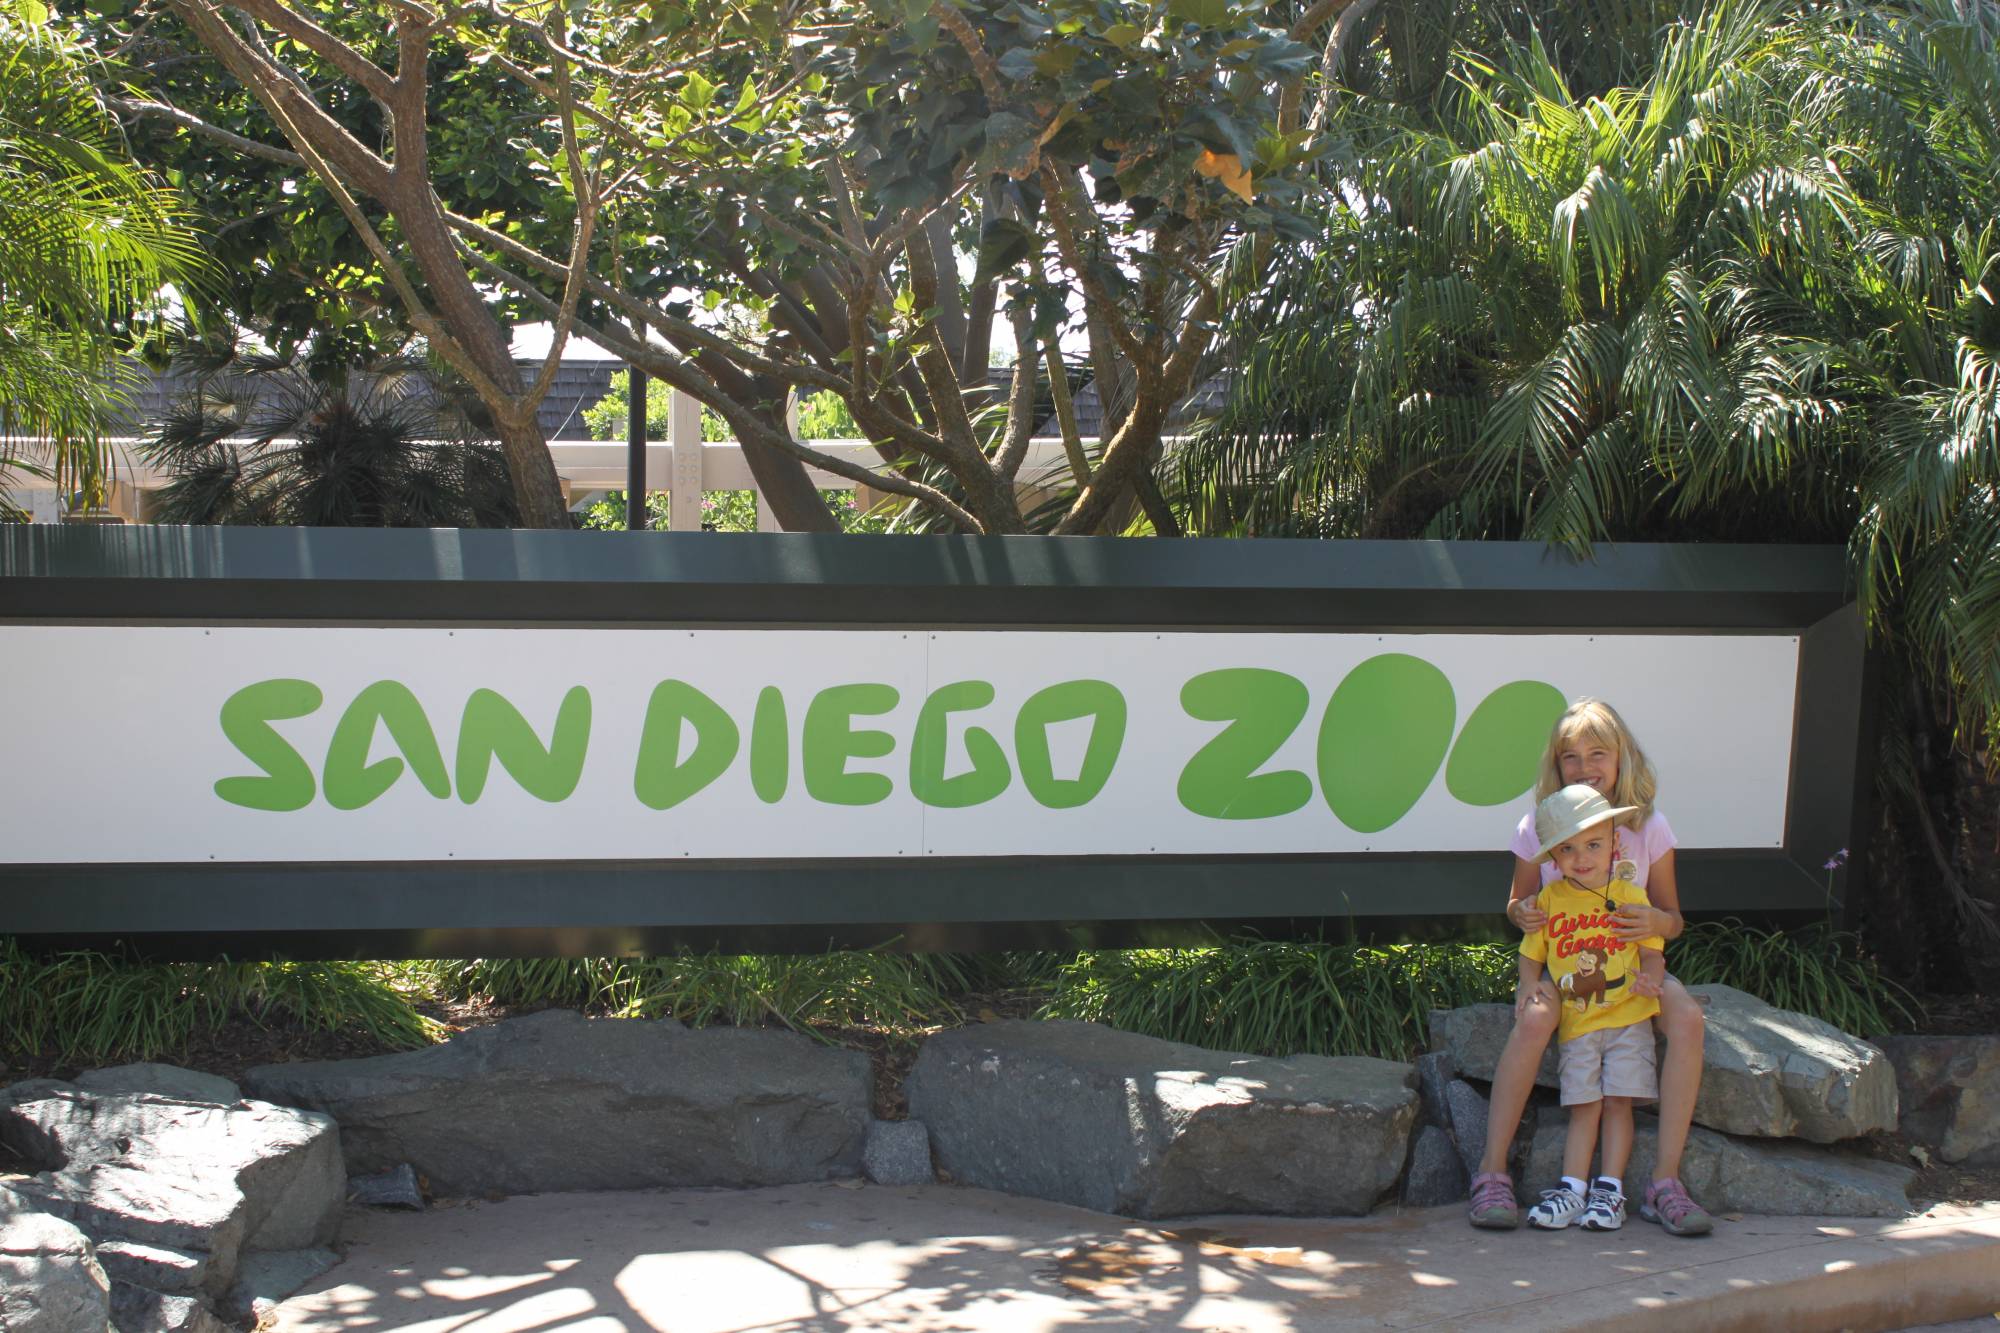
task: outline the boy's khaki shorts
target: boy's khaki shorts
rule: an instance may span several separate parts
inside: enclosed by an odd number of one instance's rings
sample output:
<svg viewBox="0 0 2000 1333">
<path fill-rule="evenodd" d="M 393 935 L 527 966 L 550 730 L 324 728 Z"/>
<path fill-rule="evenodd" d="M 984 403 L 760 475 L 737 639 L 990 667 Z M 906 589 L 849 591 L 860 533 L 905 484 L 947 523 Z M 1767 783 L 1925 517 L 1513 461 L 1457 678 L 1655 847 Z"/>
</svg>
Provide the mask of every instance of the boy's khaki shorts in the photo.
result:
<svg viewBox="0 0 2000 1333">
<path fill-rule="evenodd" d="M 1560 1101 L 1565 1106 L 1593 1103 L 1607 1096 L 1649 1101 L 1657 1099 L 1656 1043 L 1650 1018 L 1627 1026 L 1595 1030 L 1572 1038 L 1559 1046 Z"/>
</svg>

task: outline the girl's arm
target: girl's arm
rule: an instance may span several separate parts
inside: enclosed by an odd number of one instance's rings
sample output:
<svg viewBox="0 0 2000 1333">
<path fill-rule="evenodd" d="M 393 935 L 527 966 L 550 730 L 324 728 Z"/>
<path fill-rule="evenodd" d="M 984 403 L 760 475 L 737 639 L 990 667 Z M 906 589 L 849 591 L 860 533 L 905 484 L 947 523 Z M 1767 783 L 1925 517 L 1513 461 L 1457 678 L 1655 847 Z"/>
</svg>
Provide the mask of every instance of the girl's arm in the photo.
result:
<svg viewBox="0 0 2000 1333">
<path fill-rule="evenodd" d="M 1628 904 L 1619 908 L 1614 936 L 1622 941 L 1637 941 L 1656 936 L 1669 940 L 1677 939 L 1683 932 L 1684 922 L 1679 903 L 1674 850 L 1668 849 L 1649 867 L 1647 889 L 1650 906 Z"/>
<path fill-rule="evenodd" d="M 1546 916 L 1535 903 L 1541 887 L 1540 868 L 1516 855 L 1510 894 L 1505 913 L 1510 922 L 1525 933 L 1531 933 L 1542 928 L 1546 921 Z"/>
</svg>

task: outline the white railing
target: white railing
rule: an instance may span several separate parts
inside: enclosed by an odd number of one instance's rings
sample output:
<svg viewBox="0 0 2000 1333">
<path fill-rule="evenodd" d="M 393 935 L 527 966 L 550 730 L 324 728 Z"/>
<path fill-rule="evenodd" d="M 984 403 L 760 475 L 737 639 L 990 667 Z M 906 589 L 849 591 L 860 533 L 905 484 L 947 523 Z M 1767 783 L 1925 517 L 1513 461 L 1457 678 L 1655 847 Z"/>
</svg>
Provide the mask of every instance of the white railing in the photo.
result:
<svg viewBox="0 0 2000 1333">
<path fill-rule="evenodd" d="M 700 404 L 677 392 L 670 403 L 668 440 L 647 443 L 646 488 L 670 492 L 670 531 L 700 531 L 703 491 L 759 491 L 740 445 L 736 441 L 705 442 L 700 439 Z M 590 493 L 626 489 L 629 448 L 624 440 L 562 441 L 550 441 L 549 450 L 559 477 L 568 484 L 573 508 Z M 141 518 L 139 495 L 162 487 L 169 478 L 137 453 L 138 436 L 110 439 L 114 461 L 113 509 L 129 519 Z M 1067 478 L 1068 461 L 1061 440 L 1050 437 L 1031 440 L 1016 485 L 1028 492 Z M 57 493 L 17 479 L 14 498 L 39 521 L 54 521 L 61 513 Z M 865 440 L 809 440 L 818 451 L 871 468 L 881 467 L 881 455 Z M 847 478 L 809 465 L 807 471 L 814 485 L 823 489 L 866 489 Z M 757 507 L 759 531 L 780 530 L 761 497 Z M 865 508 L 873 499 L 856 497 Z"/>
</svg>

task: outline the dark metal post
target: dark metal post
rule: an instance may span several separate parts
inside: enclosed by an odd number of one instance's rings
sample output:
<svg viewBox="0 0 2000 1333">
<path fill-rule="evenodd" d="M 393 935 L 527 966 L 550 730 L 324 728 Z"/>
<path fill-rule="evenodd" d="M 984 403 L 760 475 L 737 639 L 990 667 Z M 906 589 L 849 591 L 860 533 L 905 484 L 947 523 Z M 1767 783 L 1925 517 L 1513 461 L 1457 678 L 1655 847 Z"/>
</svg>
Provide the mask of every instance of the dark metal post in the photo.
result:
<svg viewBox="0 0 2000 1333">
<path fill-rule="evenodd" d="M 628 483 L 627 488 L 628 530 L 642 530 L 648 526 L 646 474 L 648 391 L 648 375 L 635 366 L 629 369 L 628 440 Z"/>
</svg>

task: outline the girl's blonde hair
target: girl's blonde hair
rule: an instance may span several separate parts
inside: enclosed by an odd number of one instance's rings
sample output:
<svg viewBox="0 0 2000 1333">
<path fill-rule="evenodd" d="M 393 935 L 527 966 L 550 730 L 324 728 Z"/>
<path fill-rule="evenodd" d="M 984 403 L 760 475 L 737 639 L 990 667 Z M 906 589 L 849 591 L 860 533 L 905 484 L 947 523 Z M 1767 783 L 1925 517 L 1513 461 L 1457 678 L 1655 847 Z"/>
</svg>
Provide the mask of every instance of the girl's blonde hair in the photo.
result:
<svg viewBox="0 0 2000 1333">
<path fill-rule="evenodd" d="M 1638 807 L 1633 813 L 1618 818 L 1617 823 L 1636 829 L 1652 816 L 1657 789 L 1657 775 L 1627 725 L 1611 705 L 1595 698 L 1586 697 L 1576 700 L 1556 722 L 1540 766 L 1536 792 L 1538 803 L 1565 786 L 1560 769 L 1560 754 L 1575 740 L 1594 742 L 1615 753 L 1618 761 L 1618 777 L 1609 798 L 1613 805 Z"/>
</svg>

